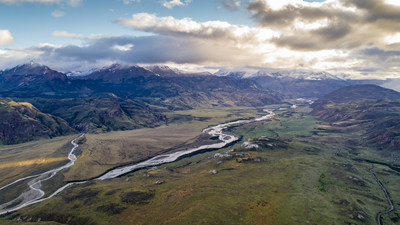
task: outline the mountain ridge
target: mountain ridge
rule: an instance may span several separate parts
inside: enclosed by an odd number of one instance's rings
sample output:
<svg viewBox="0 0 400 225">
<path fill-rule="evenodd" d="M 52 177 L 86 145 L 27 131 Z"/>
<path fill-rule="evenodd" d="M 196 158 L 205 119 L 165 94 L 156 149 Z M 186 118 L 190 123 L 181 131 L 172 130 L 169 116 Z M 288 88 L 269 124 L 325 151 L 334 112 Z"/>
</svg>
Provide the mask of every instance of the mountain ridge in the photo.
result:
<svg viewBox="0 0 400 225">
<path fill-rule="evenodd" d="M 315 116 L 324 123 L 339 129 L 347 129 L 352 132 L 359 131 L 363 133 L 362 137 L 369 143 L 376 145 L 380 148 L 388 147 L 395 149 L 400 147 L 400 93 L 393 90 L 384 88 L 374 85 L 354 85 L 339 89 L 331 93 L 316 101 L 311 105 L 312 109 L 311 115 Z"/>
<path fill-rule="evenodd" d="M 26 102 L 16 102 L 10 99 L 0 98 L 0 142 L 3 144 L 14 144 L 38 139 L 39 138 L 48 138 L 75 133 L 77 131 L 70 127 L 67 122 L 59 117 L 43 113 L 31 104 Z"/>
</svg>

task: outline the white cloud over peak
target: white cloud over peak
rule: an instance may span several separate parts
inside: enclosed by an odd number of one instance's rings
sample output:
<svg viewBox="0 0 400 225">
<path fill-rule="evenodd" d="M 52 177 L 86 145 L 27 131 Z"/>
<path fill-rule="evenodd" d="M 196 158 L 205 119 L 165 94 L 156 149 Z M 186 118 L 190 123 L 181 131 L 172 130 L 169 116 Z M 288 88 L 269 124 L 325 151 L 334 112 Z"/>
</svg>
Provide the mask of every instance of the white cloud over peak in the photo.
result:
<svg viewBox="0 0 400 225">
<path fill-rule="evenodd" d="M 185 6 L 191 3 L 192 0 L 168 0 L 170 1 L 164 0 L 162 4 L 165 7 L 169 9 L 170 9 L 176 6 Z"/>
<path fill-rule="evenodd" d="M 0 45 L 8 44 L 15 41 L 15 40 L 10 31 L 8 30 L 0 30 Z"/>
</svg>

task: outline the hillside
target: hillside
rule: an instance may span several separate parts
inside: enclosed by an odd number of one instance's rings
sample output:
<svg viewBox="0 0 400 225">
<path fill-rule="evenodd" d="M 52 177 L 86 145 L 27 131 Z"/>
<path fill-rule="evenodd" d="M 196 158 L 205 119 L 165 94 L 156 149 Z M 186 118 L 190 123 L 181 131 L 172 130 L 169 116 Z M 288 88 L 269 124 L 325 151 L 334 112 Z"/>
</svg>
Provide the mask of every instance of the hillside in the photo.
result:
<svg viewBox="0 0 400 225">
<path fill-rule="evenodd" d="M 360 85 L 354 85 L 345 87 L 332 92 L 326 95 L 322 98 L 315 102 L 315 106 L 323 102 L 344 103 L 344 102 L 364 100 L 396 100 L 400 99 L 400 93 L 393 90 L 381 87 L 376 85 L 370 84 L 364 84 Z"/>
<path fill-rule="evenodd" d="M 263 88 L 273 90 L 278 92 L 288 98 L 319 98 L 329 93 L 338 89 L 346 86 L 351 85 L 351 82 L 342 80 L 332 79 L 317 80 L 295 79 L 282 79 L 264 76 L 248 78 L 260 84 Z"/>
<path fill-rule="evenodd" d="M 130 100 L 124 100 L 116 98 L 82 98 L 60 99 L 53 99 L 37 98 L 30 101 L 42 111 L 57 116 L 64 119 L 73 127 L 78 130 L 83 131 L 95 132 L 98 131 L 127 130 L 145 127 L 154 127 L 164 123 L 166 120 L 162 114 L 158 113 L 143 105 Z"/>
<path fill-rule="evenodd" d="M 76 131 L 70 127 L 66 121 L 58 117 L 40 112 L 40 111 L 31 104 L 26 102 L 15 102 L 9 99 L 0 99 L 0 144 L 14 144 L 34 140 L 40 138 L 50 138 L 63 135 L 70 134 Z"/>
<path fill-rule="evenodd" d="M 329 94 L 315 102 L 312 106 L 313 110 L 311 114 L 315 116 L 322 121 L 335 127 L 341 129 L 346 129 L 350 131 L 362 131 L 364 139 L 371 143 L 375 144 L 381 147 L 389 147 L 396 148 L 400 147 L 400 93 L 392 90 L 383 88 L 373 85 L 357 85 L 343 88 Z"/>
</svg>

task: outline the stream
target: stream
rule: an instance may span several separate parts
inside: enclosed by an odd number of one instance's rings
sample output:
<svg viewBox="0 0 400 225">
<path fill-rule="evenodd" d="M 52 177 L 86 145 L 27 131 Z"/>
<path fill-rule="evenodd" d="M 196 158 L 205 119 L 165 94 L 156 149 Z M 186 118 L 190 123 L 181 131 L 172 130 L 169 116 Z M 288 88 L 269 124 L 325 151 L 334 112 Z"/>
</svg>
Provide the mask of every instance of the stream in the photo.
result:
<svg viewBox="0 0 400 225">
<path fill-rule="evenodd" d="M 389 209 L 382 211 L 378 213 L 376 218 L 378 225 L 382 225 L 382 215 L 386 214 L 394 210 L 394 206 L 389 194 L 387 190 L 381 182 L 377 177 L 373 171 L 374 167 L 374 165 L 369 171 L 370 173 L 374 178 L 381 188 L 385 195 L 389 205 Z"/>
<path fill-rule="evenodd" d="M 394 210 L 395 208 L 392 201 L 388 191 L 373 171 L 376 165 L 372 164 L 372 168 L 369 169 L 369 172 L 381 188 L 384 193 L 388 203 L 389 207 L 390 208 L 384 211 L 378 212 L 376 219 L 378 225 L 382 225 L 382 216 Z M 339 148 L 335 154 L 338 157 L 340 157 L 341 148 Z"/>
<path fill-rule="evenodd" d="M 221 141 L 218 143 L 210 144 L 166 154 L 162 154 L 136 164 L 128 166 L 117 168 L 109 171 L 94 180 L 103 180 L 115 178 L 139 169 L 155 166 L 176 161 L 184 156 L 192 154 L 196 152 L 207 150 L 218 149 L 222 148 L 240 139 L 237 135 L 222 132 L 226 129 L 230 127 L 269 119 L 273 118 L 275 114 L 270 110 L 263 110 L 269 114 L 258 118 L 252 119 L 244 119 L 221 124 L 204 129 L 203 132 L 213 137 L 217 137 Z M 6 188 L 28 179 L 35 178 L 28 182 L 28 188 L 16 198 L 9 202 L 0 205 L 0 215 L 15 211 L 30 205 L 44 201 L 53 197 L 68 187 L 75 184 L 82 184 L 92 180 L 90 179 L 85 181 L 68 183 L 44 199 L 45 193 L 41 188 L 41 183 L 52 178 L 60 171 L 73 166 L 77 158 L 74 152 L 79 145 L 74 142 L 85 135 L 83 134 L 71 141 L 73 147 L 68 155 L 70 162 L 63 166 L 37 175 L 29 176 L 22 178 L 0 188 L 1 191 Z"/>
</svg>

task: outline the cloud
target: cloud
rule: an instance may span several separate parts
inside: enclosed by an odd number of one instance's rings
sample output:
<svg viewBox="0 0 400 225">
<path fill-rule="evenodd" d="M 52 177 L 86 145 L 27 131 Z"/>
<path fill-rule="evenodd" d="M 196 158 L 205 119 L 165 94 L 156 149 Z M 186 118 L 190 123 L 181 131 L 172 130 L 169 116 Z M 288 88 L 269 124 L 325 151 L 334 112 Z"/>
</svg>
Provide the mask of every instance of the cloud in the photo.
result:
<svg viewBox="0 0 400 225">
<path fill-rule="evenodd" d="M 170 1 L 164 0 L 162 4 L 165 7 L 169 9 L 171 9 L 176 6 L 185 6 L 191 3 L 192 0 L 168 0 Z"/>
<path fill-rule="evenodd" d="M 72 6 L 76 6 L 75 7 L 80 5 L 81 4 L 83 0 L 68 0 L 68 4 Z"/>
<path fill-rule="evenodd" d="M 58 10 L 54 10 L 51 14 L 52 16 L 57 18 L 65 16 L 65 12 Z"/>
<path fill-rule="evenodd" d="M 135 46 L 132 44 L 120 45 L 116 44 L 118 45 L 114 45 L 113 48 L 114 49 L 125 52 L 128 51 L 129 51 Z"/>
<path fill-rule="evenodd" d="M 142 1 L 140 0 L 123 0 L 123 2 L 122 0 L 123 4 L 127 4 L 125 5 L 133 3 L 138 3 Z"/>
<path fill-rule="evenodd" d="M 14 42 L 15 40 L 13 36 L 12 35 L 9 30 L 0 30 L 0 45 L 8 44 Z"/>
<path fill-rule="evenodd" d="M 353 68 L 363 72 L 363 75 L 367 75 L 366 76 L 377 73 L 390 73 L 393 75 L 400 75 L 398 71 L 400 71 L 400 50 L 387 50 L 380 48 L 376 46 L 369 46 L 371 47 L 364 48 L 356 51 L 352 53 L 352 57 L 356 58 L 361 62 L 357 66 L 360 68 Z"/>
<path fill-rule="evenodd" d="M 160 17 L 154 14 L 138 13 L 126 18 L 119 18 L 115 23 L 137 30 L 146 32 L 150 35 L 137 37 L 129 36 L 112 37 L 108 36 L 93 36 L 88 37 L 63 31 L 54 31 L 53 36 L 80 39 L 81 45 L 54 46 L 47 44 L 39 45 L 25 50 L 38 61 L 64 71 L 78 68 L 117 62 L 141 64 L 154 63 L 196 64 L 202 66 L 244 66 L 265 67 L 279 69 L 303 69 L 336 73 L 344 73 L 362 78 L 378 78 L 398 76 L 400 57 L 400 25 L 399 21 L 400 7 L 382 0 L 326 0 L 322 2 L 308 2 L 301 0 L 250 0 L 246 7 L 257 23 L 255 26 L 234 24 L 224 21 L 213 21 L 199 22 L 191 18 Z M 7 62 L 15 55 L 18 61 L 23 56 L 22 51 L 1 50 L 0 62 Z M 227 1 L 228 5 L 239 1 Z"/>
<path fill-rule="evenodd" d="M 241 6 L 241 2 L 238 0 L 223 0 L 222 2 L 222 6 L 227 9 L 232 11 L 236 10 Z"/>
<path fill-rule="evenodd" d="M 129 63 L 164 63 L 168 62 L 183 63 L 202 63 L 206 64 L 214 62 L 245 61 L 248 63 L 253 54 L 249 52 L 247 56 L 240 55 L 244 52 L 237 49 L 221 45 L 218 43 L 189 38 L 157 36 L 133 37 L 128 36 L 124 37 L 106 37 L 90 40 L 83 46 L 79 46 L 73 45 L 61 47 L 51 47 L 47 46 L 41 47 L 36 47 L 35 49 L 43 52 L 43 56 L 47 59 L 68 59 L 68 61 L 76 61 L 94 63 L 100 60 L 104 60 L 117 61 Z"/>
<path fill-rule="evenodd" d="M 257 21 L 260 26 L 271 28 L 282 33 L 281 35 L 273 40 L 278 46 L 290 48 L 294 50 L 309 51 L 328 49 L 355 49 L 363 46 L 369 43 L 381 44 L 386 37 L 400 30 L 400 7 L 395 5 L 389 4 L 384 0 L 326 0 L 322 2 L 308 2 L 301 0 L 284 0 L 280 1 L 264 0 L 251 0 L 247 6 L 247 10 L 253 14 L 253 18 Z"/>
<path fill-rule="evenodd" d="M 83 0 L 0 0 L 0 3 L 14 4 L 31 3 L 45 3 L 49 4 L 54 3 L 66 3 L 72 6 L 77 6 L 81 4 Z"/>
<path fill-rule="evenodd" d="M 225 41 L 232 41 L 239 44 L 248 44 L 252 42 L 261 42 L 269 39 L 277 35 L 277 33 L 268 28 L 256 28 L 243 25 L 233 25 L 227 22 L 217 21 L 197 22 L 190 18 L 177 19 L 173 17 L 158 17 L 154 14 L 142 13 L 134 14 L 128 19 L 122 18 L 117 20 L 116 23 L 140 30 L 162 35 L 208 39 L 219 39 Z"/>
<path fill-rule="evenodd" d="M 57 37 L 70 38 L 80 39 L 84 38 L 84 36 L 79 34 L 69 33 L 66 31 L 54 31 L 53 34 L 53 36 Z"/>
</svg>

